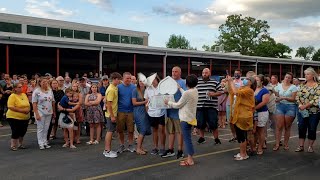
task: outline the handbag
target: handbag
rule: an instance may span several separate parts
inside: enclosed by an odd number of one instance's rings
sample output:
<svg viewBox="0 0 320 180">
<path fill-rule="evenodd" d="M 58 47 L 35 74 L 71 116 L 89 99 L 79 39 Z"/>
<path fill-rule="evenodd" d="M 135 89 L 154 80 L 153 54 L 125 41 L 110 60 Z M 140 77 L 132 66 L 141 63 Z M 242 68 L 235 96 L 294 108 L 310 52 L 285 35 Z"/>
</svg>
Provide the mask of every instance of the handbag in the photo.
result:
<svg viewBox="0 0 320 180">
<path fill-rule="evenodd" d="M 67 114 L 64 114 L 64 116 L 62 120 L 65 124 L 70 124 L 72 121 Z"/>
<path fill-rule="evenodd" d="M 73 128 L 74 126 L 74 122 L 71 117 L 64 113 L 60 113 L 58 123 L 61 128 Z M 69 123 L 64 123 L 67 122 Z"/>
</svg>

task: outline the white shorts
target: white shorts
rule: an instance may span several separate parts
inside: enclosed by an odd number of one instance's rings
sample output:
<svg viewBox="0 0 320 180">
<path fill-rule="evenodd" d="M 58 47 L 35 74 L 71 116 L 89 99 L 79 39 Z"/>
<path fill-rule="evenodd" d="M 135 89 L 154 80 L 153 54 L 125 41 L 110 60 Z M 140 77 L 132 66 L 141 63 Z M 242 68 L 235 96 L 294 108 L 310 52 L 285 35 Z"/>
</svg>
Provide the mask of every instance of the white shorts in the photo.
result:
<svg viewBox="0 0 320 180">
<path fill-rule="evenodd" d="M 269 119 L 269 112 L 267 111 L 263 112 L 258 112 L 258 114 L 257 127 L 265 127 Z"/>
</svg>

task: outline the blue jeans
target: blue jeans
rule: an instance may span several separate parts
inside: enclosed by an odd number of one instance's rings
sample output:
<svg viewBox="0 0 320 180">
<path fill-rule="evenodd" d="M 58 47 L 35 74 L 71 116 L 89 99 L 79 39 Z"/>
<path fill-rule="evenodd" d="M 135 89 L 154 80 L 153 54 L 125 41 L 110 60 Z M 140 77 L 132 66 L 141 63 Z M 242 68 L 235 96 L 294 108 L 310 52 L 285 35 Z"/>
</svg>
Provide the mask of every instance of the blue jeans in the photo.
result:
<svg viewBox="0 0 320 180">
<path fill-rule="evenodd" d="M 316 140 L 316 134 L 317 128 L 319 121 L 319 113 L 315 114 L 309 114 L 309 117 L 303 118 L 300 112 L 298 112 L 298 123 L 299 135 L 299 139 L 305 139 L 307 131 L 308 131 L 308 139 L 311 140 Z"/>
<path fill-rule="evenodd" d="M 191 157 L 194 153 L 194 150 L 191 137 L 191 130 L 192 126 L 186 122 L 182 121 L 180 123 L 183 136 L 184 145 L 185 147 L 185 151 L 187 155 L 191 155 Z"/>
</svg>

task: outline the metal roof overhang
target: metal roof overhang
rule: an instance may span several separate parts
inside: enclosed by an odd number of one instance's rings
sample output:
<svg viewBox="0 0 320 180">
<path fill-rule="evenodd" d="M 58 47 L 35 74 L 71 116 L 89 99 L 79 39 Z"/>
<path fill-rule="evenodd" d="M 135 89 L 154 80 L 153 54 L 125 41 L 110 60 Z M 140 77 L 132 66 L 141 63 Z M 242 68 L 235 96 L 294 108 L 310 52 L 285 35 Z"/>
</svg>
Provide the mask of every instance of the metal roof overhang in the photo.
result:
<svg viewBox="0 0 320 180">
<path fill-rule="evenodd" d="M 87 50 L 94 50 L 99 51 L 102 49 L 103 51 L 118 52 L 130 53 L 145 54 L 165 56 L 165 55 L 170 56 L 188 57 L 213 59 L 232 60 L 237 60 L 244 61 L 261 63 L 282 64 L 292 64 L 303 65 L 320 66 L 320 62 L 302 60 L 290 59 L 272 58 L 264 57 L 248 56 L 225 53 L 220 53 L 201 51 L 178 49 L 165 48 L 137 45 L 114 43 L 85 40 L 63 38 L 58 38 L 43 36 L 30 35 L 26 35 L 11 33 L 4 33 L 0 32 L 0 44 L 11 44 L 33 46 L 53 47 L 60 48 L 82 49 Z"/>
</svg>

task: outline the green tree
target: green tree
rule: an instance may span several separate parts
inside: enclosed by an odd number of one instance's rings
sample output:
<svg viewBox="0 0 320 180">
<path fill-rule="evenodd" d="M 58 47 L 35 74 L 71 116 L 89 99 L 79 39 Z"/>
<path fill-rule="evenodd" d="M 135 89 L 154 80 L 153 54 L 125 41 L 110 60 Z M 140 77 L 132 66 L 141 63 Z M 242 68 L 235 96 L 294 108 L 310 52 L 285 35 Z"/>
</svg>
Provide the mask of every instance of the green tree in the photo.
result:
<svg viewBox="0 0 320 180">
<path fill-rule="evenodd" d="M 296 52 L 295 58 L 296 57 L 302 57 L 306 60 L 310 60 L 312 56 L 313 52 L 314 54 L 315 48 L 313 46 L 310 46 L 306 47 L 299 47 L 297 51 Z"/>
<path fill-rule="evenodd" d="M 215 51 L 215 47 L 218 45 L 215 44 L 211 46 L 209 45 L 203 45 L 202 48 L 204 51 L 211 51 L 211 52 Z"/>
<path fill-rule="evenodd" d="M 251 17 L 244 17 L 240 14 L 241 15 L 232 15 L 228 16 L 226 22 L 219 27 L 220 34 L 216 45 L 223 45 L 225 52 L 239 52 L 243 55 L 258 56 L 268 57 L 285 58 L 292 58 L 287 54 L 291 53 L 292 49 L 286 45 L 281 43 L 277 43 L 270 35 L 268 31 L 270 27 L 266 21 L 262 20 L 257 20 Z M 214 51 L 214 46 L 211 47 L 205 44 L 202 48 L 207 51 Z"/>
<path fill-rule="evenodd" d="M 167 43 L 166 42 L 166 47 L 169 48 L 180 49 L 184 49 L 195 50 L 197 49 L 190 46 L 190 42 L 183 36 L 182 35 L 178 35 L 172 34 L 169 39 Z"/>
<path fill-rule="evenodd" d="M 253 55 L 257 45 L 258 45 L 262 38 L 266 38 L 270 36 L 268 32 L 269 28 L 267 21 L 257 20 L 251 17 L 244 17 L 240 14 L 241 15 L 231 15 L 227 17 L 225 24 L 220 25 L 219 29 L 220 35 L 216 44 L 223 45 L 226 52 L 239 52 L 243 55 Z"/>
<path fill-rule="evenodd" d="M 320 61 L 320 49 L 319 49 L 313 54 L 312 59 L 314 61 Z"/>
<path fill-rule="evenodd" d="M 290 58 L 292 57 L 287 54 L 290 54 L 292 51 L 293 50 L 289 47 L 281 43 L 276 43 L 276 41 L 272 38 L 267 36 L 262 38 L 261 39 L 254 52 L 253 55 L 258 56 L 266 57 L 285 58 Z"/>
</svg>

